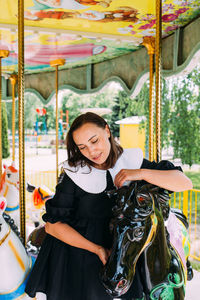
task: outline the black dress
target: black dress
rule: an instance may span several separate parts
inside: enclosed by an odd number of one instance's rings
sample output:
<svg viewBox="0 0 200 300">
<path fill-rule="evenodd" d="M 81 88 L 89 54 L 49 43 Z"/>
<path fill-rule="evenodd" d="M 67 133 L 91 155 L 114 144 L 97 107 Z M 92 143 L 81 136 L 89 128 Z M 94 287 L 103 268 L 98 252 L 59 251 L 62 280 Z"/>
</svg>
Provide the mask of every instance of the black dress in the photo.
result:
<svg viewBox="0 0 200 300">
<path fill-rule="evenodd" d="M 70 246 L 52 236 L 47 234 L 28 281 L 25 292 L 31 297 L 35 297 L 37 292 L 44 292 L 47 296 L 47 300 L 108 300 L 113 299 L 106 292 L 99 279 L 99 272 L 102 266 L 102 263 L 97 255 L 85 250 Z M 54 197 L 46 202 L 46 212 L 42 219 L 46 222 L 54 223 L 59 221 L 70 225 L 86 238 L 91 241 L 104 247 L 110 249 L 112 242 L 112 237 L 109 230 L 109 223 L 112 213 L 113 204 L 105 192 L 94 194 L 87 192 L 82 189 L 71 180 L 68 175 L 64 174 L 63 178 L 56 188 L 56 192 Z M 142 298 L 143 296 L 142 282 L 140 270 L 137 270 L 134 281 L 129 291 L 123 297 L 123 299 Z M 143 160 L 141 168 L 158 169 L 174 169 L 175 167 L 167 161 L 158 164 Z M 106 190 L 114 189 L 113 182 L 108 170 L 107 172 L 107 185 Z"/>
</svg>

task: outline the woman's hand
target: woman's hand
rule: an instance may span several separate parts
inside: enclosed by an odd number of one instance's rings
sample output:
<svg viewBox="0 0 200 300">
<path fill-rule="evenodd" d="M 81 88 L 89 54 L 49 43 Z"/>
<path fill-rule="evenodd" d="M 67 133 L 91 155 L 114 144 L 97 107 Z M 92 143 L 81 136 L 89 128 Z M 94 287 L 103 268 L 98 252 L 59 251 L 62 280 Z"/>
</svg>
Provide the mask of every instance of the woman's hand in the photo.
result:
<svg viewBox="0 0 200 300">
<path fill-rule="evenodd" d="M 117 188 L 119 188 L 123 185 L 125 181 L 133 181 L 142 180 L 142 169 L 123 169 L 115 176 L 114 183 Z"/>
<path fill-rule="evenodd" d="M 110 255 L 110 250 L 103 248 L 105 247 L 99 246 L 98 245 L 96 253 L 103 264 L 104 265 L 105 265 Z"/>
</svg>

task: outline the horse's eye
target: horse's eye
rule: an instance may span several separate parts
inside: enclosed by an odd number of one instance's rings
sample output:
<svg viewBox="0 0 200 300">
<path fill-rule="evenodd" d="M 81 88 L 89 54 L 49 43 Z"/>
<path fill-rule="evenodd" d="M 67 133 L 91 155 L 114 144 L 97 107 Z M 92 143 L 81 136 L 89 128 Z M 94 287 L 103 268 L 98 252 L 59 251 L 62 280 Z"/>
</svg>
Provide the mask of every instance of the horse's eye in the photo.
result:
<svg viewBox="0 0 200 300">
<path fill-rule="evenodd" d="M 7 177 L 10 178 L 11 174 L 10 175 L 8 172 Z"/>
<path fill-rule="evenodd" d="M 141 202 L 145 201 L 144 200 L 144 197 L 140 196 L 139 198 L 138 196 L 138 201 Z"/>
</svg>

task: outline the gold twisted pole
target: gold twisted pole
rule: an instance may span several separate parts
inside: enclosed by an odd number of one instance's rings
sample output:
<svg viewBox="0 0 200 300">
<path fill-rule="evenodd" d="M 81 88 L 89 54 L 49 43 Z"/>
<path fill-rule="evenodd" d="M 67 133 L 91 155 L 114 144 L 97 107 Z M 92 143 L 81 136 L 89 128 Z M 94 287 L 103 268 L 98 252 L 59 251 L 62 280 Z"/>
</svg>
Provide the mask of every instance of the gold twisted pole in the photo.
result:
<svg viewBox="0 0 200 300">
<path fill-rule="evenodd" d="M 156 32 L 155 53 L 155 63 L 156 83 L 156 160 L 158 163 L 161 159 L 161 38 L 162 22 L 161 18 L 162 14 L 161 15 L 162 1 L 160 0 L 156 0 Z"/>
<path fill-rule="evenodd" d="M 26 236 L 25 215 L 26 217 L 25 194 L 25 162 L 24 139 L 24 0 L 18 0 L 18 107 L 19 129 L 19 179 L 20 187 L 19 191 L 20 199 L 20 233 L 25 245 Z"/>
<path fill-rule="evenodd" d="M 55 67 L 56 73 L 56 78 L 55 82 L 56 88 L 56 180 L 58 183 L 58 148 L 59 144 L 58 129 L 59 122 L 58 111 L 58 67 L 65 64 L 65 60 L 63 59 L 57 59 L 49 62 L 52 67 Z"/>
<path fill-rule="evenodd" d="M 9 53 L 9 51 L 7 50 L 0 50 L 0 177 L 1 179 L 2 171 L 2 66 L 1 62 L 2 64 L 2 59 L 8 57 Z"/>
<path fill-rule="evenodd" d="M 146 48 L 148 52 L 149 58 L 149 160 L 152 161 L 153 161 L 154 157 L 154 96 L 154 79 L 153 81 L 154 75 L 154 64 L 155 44 L 155 38 L 153 37 L 148 37 L 148 36 L 143 38 L 143 41 L 142 46 L 143 44 Z"/>
<path fill-rule="evenodd" d="M 14 163 L 15 159 L 15 88 L 17 80 L 17 76 L 16 74 L 12 74 L 9 79 L 10 79 L 10 80 L 12 87 L 12 160 Z"/>
</svg>

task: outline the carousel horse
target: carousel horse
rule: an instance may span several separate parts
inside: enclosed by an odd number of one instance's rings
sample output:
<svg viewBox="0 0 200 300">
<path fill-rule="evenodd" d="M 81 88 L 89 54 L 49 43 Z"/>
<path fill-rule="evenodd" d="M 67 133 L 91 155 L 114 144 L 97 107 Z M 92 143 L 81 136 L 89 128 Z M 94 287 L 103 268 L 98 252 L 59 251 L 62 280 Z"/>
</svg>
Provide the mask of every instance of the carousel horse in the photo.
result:
<svg viewBox="0 0 200 300">
<path fill-rule="evenodd" d="M 169 197 L 168 192 L 150 184 L 144 184 L 138 182 L 134 182 L 128 187 L 123 187 L 116 191 L 110 193 L 110 197 L 114 199 L 116 204 L 113 210 L 113 219 L 111 223 L 114 239 L 110 256 L 100 275 L 103 284 L 109 294 L 113 297 L 119 297 L 127 292 L 133 282 L 136 264 L 141 254 L 143 254 L 141 264 L 141 272 L 143 275 L 143 289 L 145 293 L 146 299 L 157 300 L 183 300 L 185 296 L 185 287 L 187 276 L 187 266 L 186 262 L 189 254 L 188 235 L 185 226 L 181 221 L 183 219 L 182 215 L 176 212 L 171 212 L 168 203 Z M 192 271 L 189 267 L 190 277 Z"/>
<path fill-rule="evenodd" d="M 10 166 L 3 165 L 4 169 L 0 182 L 0 195 L 6 198 L 7 202 L 7 206 L 4 213 L 11 215 L 10 216 L 14 221 L 16 225 L 20 228 L 20 224 L 19 201 L 19 173 L 15 166 L 13 162 Z M 46 186 L 36 187 L 26 182 L 26 190 L 31 193 L 33 193 L 32 196 L 31 210 L 29 212 L 32 221 L 36 227 L 39 225 L 40 213 L 41 208 L 43 207 L 46 200 L 53 194 Z"/>
<path fill-rule="evenodd" d="M 39 220 L 39 218 L 40 210 L 43 208 L 46 201 L 53 197 L 53 193 L 48 187 L 44 186 L 38 187 L 38 188 L 29 185 L 29 189 L 30 193 L 32 188 L 33 192 L 32 197 L 32 202 L 34 206 L 31 210 L 30 215 L 33 221 L 34 220 Z M 28 237 L 27 242 L 27 252 L 32 256 L 36 258 L 38 254 L 42 243 L 46 235 L 44 225 L 40 225 L 35 222 L 35 226 L 36 228 L 32 231 Z"/>
<path fill-rule="evenodd" d="M 36 187 L 29 184 L 27 184 L 27 190 L 32 193 L 32 196 L 31 207 L 29 210 L 29 215 L 31 219 L 35 226 L 36 227 L 38 227 L 40 223 L 40 218 L 41 210 L 44 209 L 45 202 L 53 196 L 53 193 L 47 186 L 43 185 L 39 187 Z"/>
<path fill-rule="evenodd" d="M 24 293 L 25 286 L 31 269 L 34 262 L 34 259 L 27 255 L 26 251 L 24 247 L 16 233 L 12 229 L 10 225 L 4 220 L 3 213 L 6 208 L 7 203 L 5 198 L 1 196 L 0 199 L 0 261 L 1 259 L 0 268 L 0 300 L 21 299 L 32 299 L 28 295 Z M 9 217 L 13 221 L 13 220 Z"/>
<path fill-rule="evenodd" d="M 17 169 L 15 167 L 13 162 L 10 166 L 3 165 L 4 169 L 0 182 L 0 196 L 2 196 L 6 198 L 7 202 L 7 206 L 5 210 L 6 213 L 10 215 L 13 220 L 14 218 L 15 223 L 18 227 L 18 229 L 20 225 L 19 204 L 19 173 Z"/>
</svg>

